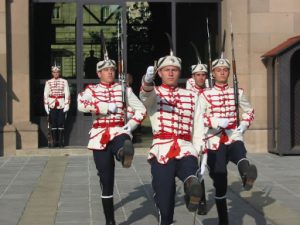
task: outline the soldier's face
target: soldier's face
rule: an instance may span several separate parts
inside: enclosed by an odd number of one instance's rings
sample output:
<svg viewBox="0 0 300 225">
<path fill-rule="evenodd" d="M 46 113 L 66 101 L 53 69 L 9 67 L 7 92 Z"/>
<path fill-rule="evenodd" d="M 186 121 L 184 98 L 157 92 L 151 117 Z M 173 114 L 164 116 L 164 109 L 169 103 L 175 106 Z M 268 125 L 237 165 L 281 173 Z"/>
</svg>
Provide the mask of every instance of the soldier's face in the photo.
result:
<svg viewBox="0 0 300 225">
<path fill-rule="evenodd" d="M 177 86 L 179 77 L 180 77 L 180 72 L 181 72 L 179 68 L 174 66 L 166 66 L 159 70 L 158 73 L 161 79 L 162 79 L 162 83 L 167 85 L 170 86 Z"/>
<path fill-rule="evenodd" d="M 111 84 L 109 83 L 113 83 L 115 78 L 115 68 L 111 67 L 107 68 L 105 68 L 100 71 L 97 72 L 99 78 L 101 82 Z"/>
<path fill-rule="evenodd" d="M 215 82 L 221 84 L 225 84 L 227 83 L 230 72 L 229 68 L 225 67 L 218 67 L 214 69 L 213 72 L 215 80 Z"/>
<path fill-rule="evenodd" d="M 59 71 L 58 71 L 53 71 L 52 74 L 53 78 L 57 79 L 58 77 L 59 79 L 60 73 Z"/>
<path fill-rule="evenodd" d="M 202 72 L 198 72 L 193 74 L 193 79 L 195 80 L 195 84 L 199 87 L 203 87 L 205 83 L 206 77 L 206 73 Z"/>
</svg>

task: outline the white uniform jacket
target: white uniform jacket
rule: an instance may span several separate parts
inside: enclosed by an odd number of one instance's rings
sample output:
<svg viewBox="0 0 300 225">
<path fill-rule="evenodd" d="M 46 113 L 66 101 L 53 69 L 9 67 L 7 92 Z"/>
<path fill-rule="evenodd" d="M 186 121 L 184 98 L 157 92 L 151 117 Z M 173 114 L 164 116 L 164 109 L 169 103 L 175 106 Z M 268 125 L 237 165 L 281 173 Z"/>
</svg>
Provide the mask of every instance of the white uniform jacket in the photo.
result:
<svg viewBox="0 0 300 225">
<path fill-rule="evenodd" d="M 234 94 L 234 89 L 227 84 L 223 87 L 216 85 L 210 89 L 206 89 L 202 95 L 200 96 L 201 108 L 204 118 L 204 126 L 208 127 L 205 140 L 206 140 L 206 149 L 217 150 L 220 144 L 220 143 L 229 144 L 233 142 L 238 140 L 243 141 L 243 136 L 240 132 L 234 131 L 237 127 L 237 119 L 235 103 Z M 239 89 L 239 107 L 243 110 L 242 117 L 240 120 L 240 124 L 241 124 L 248 128 L 253 120 L 254 118 L 254 111 L 242 89 Z M 218 118 L 228 118 L 230 122 L 226 129 L 221 129 L 218 125 Z"/>
<path fill-rule="evenodd" d="M 68 84 L 67 80 L 60 78 L 57 79 L 53 78 L 46 82 L 44 90 L 44 104 L 49 106 L 49 108 L 54 109 L 54 108 L 61 109 L 68 107 L 69 109 L 70 101 L 70 93 Z"/>
<path fill-rule="evenodd" d="M 192 90 L 195 86 L 195 80 L 193 78 L 189 78 L 188 80 L 187 78 L 186 85 L 186 89 L 188 90 Z"/>
<path fill-rule="evenodd" d="M 140 93 L 140 97 L 146 108 L 151 121 L 153 136 L 153 141 L 148 158 L 156 157 L 157 161 L 162 164 L 166 164 L 170 158 L 175 158 L 180 159 L 180 158 L 191 155 L 197 157 L 200 153 L 202 149 L 204 136 L 203 129 L 204 126 L 197 94 L 185 89 L 179 88 L 172 88 L 166 85 L 156 86 L 146 86 L 142 84 Z"/>
<path fill-rule="evenodd" d="M 77 101 L 78 101 L 78 110 L 82 112 L 88 113 L 92 113 L 94 118 L 93 124 L 90 133 L 90 137 L 88 145 L 88 149 L 95 150 L 103 150 L 106 146 L 107 143 L 115 137 L 121 134 L 126 133 L 122 128 L 125 124 L 124 123 L 124 105 L 122 101 L 122 92 L 121 85 L 117 83 L 109 84 L 100 83 L 95 85 L 89 85 L 83 92 L 79 93 Z M 132 132 L 142 121 L 145 117 L 146 113 L 146 109 L 139 99 L 135 95 L 130 87 L 127 87 L 127 100 L 128 106 L 132 108 L 134 111 L 133 115 L 127 123 L 130 127 Z M 110 113 L 108 109 L 109 103 L 115 103 L 117 106 L 117 113 Z"/>
</svg>

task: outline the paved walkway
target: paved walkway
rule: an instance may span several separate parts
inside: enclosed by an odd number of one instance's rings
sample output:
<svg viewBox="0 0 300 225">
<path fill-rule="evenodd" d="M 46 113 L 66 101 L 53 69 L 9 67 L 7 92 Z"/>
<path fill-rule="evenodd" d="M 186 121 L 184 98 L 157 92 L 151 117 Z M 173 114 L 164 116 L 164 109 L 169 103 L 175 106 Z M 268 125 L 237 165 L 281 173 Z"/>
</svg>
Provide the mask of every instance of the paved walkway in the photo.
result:
<svg viewBox="0 0 300 225">
<path fill-rule="evenodd" d="M 36 156 L 35 151 L 17 153 L 24 156 L 0 157 L 0 225 L 104 225 L 105 223 L 101 205 L 99 181 L 91 155 L 79 150 L 77 155 L 75 150 L 71 151 L 65 150 L 53 150 L 47 157 L 46 150 L 39 150 L 39 154 L 46 156 Z M 249 154 L 249 158 L 258 166 L 259 176 L 255 187 L 249 192 L 243 191 L 235 166 L 230 163 L 229 168 L 229 185 L 228 198 L 230 225 L 300 225 L 300 169 L 299 156 L 289 156 L 281 157 L 270 154 Z M 157 213 L 152 198 L 150 168 L 146 160 L 145 151 L 140 151 L 135 158 L 133 165 L 130 169 L 123 169 L 118 162 L 116 166 L 115 198 L 115 208 L 117 224 L 124 225 L 134 224 L 147 225 L 157 224 Z M 182 183 L 178 180 L 175 214 L 175 224 L 181 225 L 194 224 L 194 214 L 187 211 L 183 201 Z M 206 183 L 209 211 L 208 215 L 196 217 L 195 224 L 212 225 L 218 224 L 216 210 L 213 199 L 213 191 L 210 178 L 206 177 Z"/>
</svg>

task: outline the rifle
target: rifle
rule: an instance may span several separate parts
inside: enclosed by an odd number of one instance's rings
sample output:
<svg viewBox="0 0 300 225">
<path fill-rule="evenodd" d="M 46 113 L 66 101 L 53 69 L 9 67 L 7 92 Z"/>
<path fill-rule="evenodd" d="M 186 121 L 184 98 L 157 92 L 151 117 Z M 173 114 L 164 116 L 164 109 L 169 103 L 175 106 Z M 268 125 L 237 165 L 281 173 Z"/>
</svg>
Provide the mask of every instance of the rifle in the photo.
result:
<svg viewBox="0 0 300 225">
<path fill-rule="evenodd" d="M 50 121 L 50 117 L 48 113 L 47 118 L 47 127 L 48 131 L 47 136 L 48 144 L 48 148 L 52 148 L 53 146 L 53 142 L 52 131 L 51 127 L 52 128 Z"/>
<path fill-rule="evenodd" d="M 212 61 L 211 50 L 210 39 L 210 35 L 208 23 L 208 17 L 206 20 L 207 24 L 207 28 L 208 42 L 208 61 L 209 73 L 208 80 L 209 88 L 212 88 L 214 83 L 213 80 L 214 79 L 212 73 Z"/>
<path fill-rule="evenodd" d="M 123 46 L 124 42 L 123 41 L 122 22 L 122 15 L 120 15 L 120 20 L 118 20 L 118 63 L 118 76 L 119 82 L 121 86 L 122 92 L 122 98 L 124 114 L 124 123 L 126 124 L 128 119 L 127 116 L 127 80 L 127 76 L 124 72 L 124 65 Z"/>
<path fill-rule="evenodd" d="M 231 18 L 230 16 L 231 28 L 231 37 L 232 55 L 232 65 L 233 81 L 234 95 L 235 105 L 236 115 L 237 123 L 237 127 L 238 127 L 240 123 L 239 114 L 239 95 L 238 84 L 236 68 L 236 63 L 234 51 L 234 38 L 232 24 Z"/>
</svg>

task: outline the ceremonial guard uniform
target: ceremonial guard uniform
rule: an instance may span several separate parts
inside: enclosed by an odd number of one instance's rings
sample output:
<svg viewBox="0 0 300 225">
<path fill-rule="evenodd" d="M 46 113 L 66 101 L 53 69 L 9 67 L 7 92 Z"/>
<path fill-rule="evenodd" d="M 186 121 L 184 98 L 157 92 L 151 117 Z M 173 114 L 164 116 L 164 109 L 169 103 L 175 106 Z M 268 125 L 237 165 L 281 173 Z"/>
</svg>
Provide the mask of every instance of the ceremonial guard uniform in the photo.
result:
<svg viewBox="0 0 300 225">
<path fill-rule="evenodd" d="M 226 59 L 222 58 L 215 60 L 212 64 L 212 68 L 215 80 L 215 84 L 213 88 L 205 90 L 203 94 L 200 96 L 201 106 L 204 115 L 204 124 L 208 129 L 206 136 L 206 146 L 208 150 L 208 155 L 207 164 L 209 168 L 209 174 L 213 181 L 213 184 L 216 190 L 215 197 L 219 220 L 219 225 L 228 225 L 228 218 L 226 198 L 227 186 L 227 164 L 230 161 L 236 164 L 242 179 L 243 185 L 246 190 L 249 190 L 252 186 L 257 176 L 257 171 L 255 166 L 249 163 L 248 159 L 246 157 L 246 150 L 243 141 L 243 134 L 253 121 L 254 117 L 254 111 L 247 99 L 242 89 L 238 90 L 239 107 L 243 110 L 242 118 L 239 126 L 237 126 L 237 118 L 238 116 L 236 112 L 234 89 L 228 86 L 228 78 L 230 70 L 230 62 Z"/>
<path fill-rule="evenodd" d="M 153 66 L 148 67 L 146 74 L 144 77 L 140 93 L 140 97 L 146 108 L 151 122 L 153 134 L 153 142 L 149 154 L 148 159 L 151 166 L 152 182 L 152 186 L 155 192 L 154 199 L 159 212 L 159 224 L 164 225 L 169 225 L 173 223 L 173 219 L 175 202 L 175 193 L 176 189 L 175 180 L 176 175 L 184 183 L 185 199 L 187 207 L 189 211 L 196 211 L 202 194 L 201 185 L 195 174 L 199 167 L 197 160 L 203 145 L 203 119 L 201 118 L 198 97 L 194 92 L 177 87 L 177 84 L 181 68 L 181 60 L 171 54 L 171 55 L 159 59 L 157 71 L 162 80 L 162 86 L 155 86 L 153 82 L 155 74 Z"/>
<path fill-rule="evenodd" d="M 46 112 L 49 116 L 51 130 L 53 143 L 53 147 L 57 146 L 64 147 L 64 123 L 66 115 L 64 115 L 68 112 L 70 105 L 70 93 L 68 84 L 67 80 L 60 78 L 60 68 L 56 65 L 52 67 L 52 74 L 53 78 L 47 81 L 46 82 L 44 90 L 44 107 Z"/>
<path fill-rule="evenodd" d="M 189 78 L 188 80 L 187 78 L 186 87 L 187 90 L 192 90 L 192 92 L 195 88 L 195 80 L 193 78 Z"/>
<path fill-rule="evenodd" d="M 134 110 L 129 121 L 125 124 L 124 119 L 126 115 L 124 109 L 125 105 L 122 98 L 122 86 L 118 83 L 114 83 L 116 65 L 114 61 L 107 58 L 97 63 L 97 73 L 100 79 L 100 83 L 95 85 L 89 85 L 83 92 L 78 95 L 78 110 L 87 113 L 93 113 L 94 121 L 90 133 L 90 137 L 88 145 L 88 149 L 93 150 L 94 161 L 100 178 L 100 184 L 102 191 L 102 202 L 107 225 L 115 225 L 113 198 L 114 176 L 115 165 L 114 156 L 126 168 L 130 167 L 133 158 L 134 152 L 133 146 L 131 140 L 132 136 L 131 133 L 142 121 L 145 117 L 146 111 L 145 107 L 135 95 L 130 87 L 126 87 L 127 96 L 126 100 L 129 106 Z"/>
<path fill-rule="evenodd" d="M 200 58 L 198 58 L 198 63 L 194 65 L 191 66 L 191 71 L 192 77 L 187 80 L 186 85 L 186 89 L 192 91 L 198 95 L 196 96 L 200 96 L 204 91 L 206 86 L 205 82 L 207 78 L 207 72 L 208 74 L 207 66 L 206 64 L 202 64 L 200 60 Z M 201 182 L 203 193 L 203 194 L 199 203 L 198 212 L 199 215 L 206 215 L 207 213 L 206 199 L 204 178 Z M 197 57 L 198 56 L 199 52 L 196 52 Z M 207 129 L 205 129 L 204 133 L 205 133 Z M 202 160 L 200 162 L 204 159 L 201 157 Z"/>
</svg>

